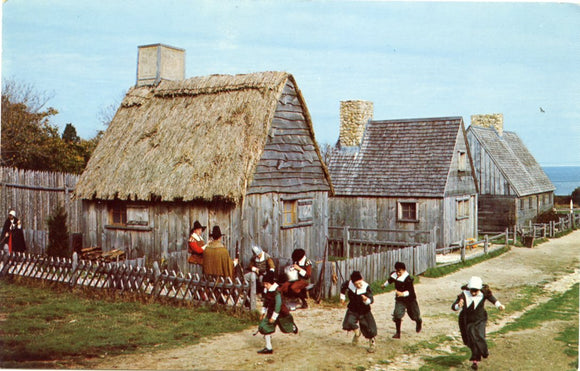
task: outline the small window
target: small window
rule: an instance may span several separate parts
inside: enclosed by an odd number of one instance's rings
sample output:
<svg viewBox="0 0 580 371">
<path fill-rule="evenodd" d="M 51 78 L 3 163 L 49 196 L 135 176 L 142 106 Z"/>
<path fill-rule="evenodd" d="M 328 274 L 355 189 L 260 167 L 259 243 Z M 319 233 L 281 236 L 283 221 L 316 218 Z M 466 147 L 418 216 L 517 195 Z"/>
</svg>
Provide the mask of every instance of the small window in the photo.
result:
<svg viewBox="0 0 580 371">
<path fill-rule="evenodd" d="M 529 209 L 532 209 L 533 207 L 533 197 L 529 197 Z"/>
<path fill-rule="evenodd" d="M 403 202 L 398 202 L 398 221 L 406 221 L 413 222 L 418 221 L 417 202 L 410 202 L 407 201 Z"/>
<path fill-rule="evenodd" d="M 457 199 L 456 202 L 456 219 L 462 219 L 469 218 L 470 214 L 470 206 L 469 199 L 464 198 L 462 199 Z"/>
<path fill-rule="evenodd" d="M 119 202 L 115 202 L 110 205 L 110 220 L 111 224 L 116 225 L 126 225 L 127 223 L 127 211 L 126 204 Z"/>
<path fill-rule="evenodd" d="M 458 171 L 462 172 L 466 172 L 467 171 L 466 156 L 466 152 L 462 151 L 459 151 L 458 154 Z"/>
<path fill-rule="evenodd" d="M 283 199 L 283 216 L 282 227 L 287 228 L 307 226 L 313 223 L 313 199 Z"/>
<path fill-rule="evenodd" d="M 525 205 L 524 200 L 525 199 L 520 199 L 520 210 L 524 210 Z"/>
</svg>

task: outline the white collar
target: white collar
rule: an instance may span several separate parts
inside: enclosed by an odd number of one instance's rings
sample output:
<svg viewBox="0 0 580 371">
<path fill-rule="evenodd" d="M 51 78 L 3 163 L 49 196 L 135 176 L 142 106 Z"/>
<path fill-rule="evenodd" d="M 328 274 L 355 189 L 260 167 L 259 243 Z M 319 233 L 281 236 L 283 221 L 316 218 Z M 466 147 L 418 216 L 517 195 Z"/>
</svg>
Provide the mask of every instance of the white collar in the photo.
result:
<svg viewBox="0 0 580 371">
<path fill-rule="evenodd" d="M 356 287 L 352 281 L 349 281 L 349 289 L 353 292 L 358 295 L 364 294 L 367 290 L 367 288 L 369 285 L 364 280 L 362 286 L 360 289 Z"/>
<path fill-rule="evenodd" d="M 405 280 L 409 275 L 410 274 L 406 271 L 399 277 L 396 272 L 392 272 L 394 273 L 390 276 L 396 280 L 401 281 L 399 282 L 404 282 Z"/>
<path fill-rule="evenodd" d="M 304 266 L 306 262 L 306 256 L 304 256 L 298 263 L 299 266 Z"/>
<path fill-rule="evenodd" d="M 267 290 L 270 292 L 276 291 L 277 287 L 278 289 L 278 285 L 277 283 L 273 283 L 269 289 Z"/>
<path fill-rule="evenodd" d="M 194 232 L 192 235 L 193 238 L 197 241 L 202 241 L 202 238 Z"/>
<path fill-rule="evenodd" d="M 469 307 L 473 301 L 475 307 L 477 307 L 479 304 L 483 299 L 483 294 L 480 289 L 477 295 L 473 296 L 469 290 L 464 290 L 464 295 L 466 299 L 465 307 Z"/>
<path fill-rule="evenodd" d="M 255 259 L 256 262 L 263 262 L 266 258 L 265 254 L 263 251 L 261 254 L 261 257 L 256 256 Z"/>
</svg>

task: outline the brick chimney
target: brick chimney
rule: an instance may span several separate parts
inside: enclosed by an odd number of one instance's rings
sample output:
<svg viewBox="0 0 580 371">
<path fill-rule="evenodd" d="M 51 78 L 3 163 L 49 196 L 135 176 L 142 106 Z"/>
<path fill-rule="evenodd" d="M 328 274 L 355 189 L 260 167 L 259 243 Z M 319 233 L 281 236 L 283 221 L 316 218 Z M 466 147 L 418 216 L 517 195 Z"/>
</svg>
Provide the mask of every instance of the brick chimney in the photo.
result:
<svg viewBox="0 0 580 371">
<path fill-rule="evenodd" d="M 138 47 L 137 76 L 136 86 L 153 85 L 157 84 L 162 80 L 183 80 L 185 77 L 185 50 L 178 48 L 162 44 L 151 44 Z"/>
<path fill-rule="evenodd" d="M 373 117 L 374 110 L 373 103 L 374 102 L 359 100 L 340 101 L 340 130 L 339 139 L 341 146 L 360 146 L 366 125 Z"/>
<path fill-rule="evenodd" d="M 495 114 L 487 114 L 471 115 L 471 125 L 483 127 L 490 127 L 495 129 L 500 137 L 503 135 L 503 113 L 499 113 Z"/>
</svg>

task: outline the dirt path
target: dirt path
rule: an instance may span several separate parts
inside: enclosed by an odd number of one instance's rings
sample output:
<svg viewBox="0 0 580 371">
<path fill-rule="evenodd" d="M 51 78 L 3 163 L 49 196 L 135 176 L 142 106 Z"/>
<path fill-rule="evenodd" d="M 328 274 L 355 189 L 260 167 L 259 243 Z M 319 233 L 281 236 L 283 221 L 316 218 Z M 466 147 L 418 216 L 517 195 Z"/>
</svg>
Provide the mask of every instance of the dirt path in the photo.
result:
<svg viewBox="0 0 580 371">
<path fill-rule="evenodd" d="M 460 285 L 474 275 L 479 275 L 492 287 L 497 298 L 503 303 L 509 305 L 515 294 L 510 288 L 531 284 L 541 284 L 551 291 L 564 291 L 580 280 L 579 268 L 580 248 L 580 230 L 564 237 L 550 241 L 532 249 L 524 248 L 515 248 L 502 256 L 438 279 L 422 278 L 416 288 L 424 321 L 424 331 L 417 335 L 414 330 L 414 323 L 406 317 L 403 322 L 402 340 L 391 339 L 395 327 L 391 319 L 394 297 L 392 292 L 375 296 L 373 311 L 378 326 L 377 351 L 372 354 L 366 352 L 367 343 L 361 340 L 359 347 L 350 344 L 352 334 L 341 331 L 341 323 L 345 312 L 345 308 L 331 309 L 313 305 L 307 310 L 299 310 L 293 313 L 300 330 L 299 335 L 287 335 L 277 332 L 273 337 L 274 354 L 266 356 L 255 353 L 265 345 L 262 336 L 252 336 L 253 329 L 209 339 L 199 344 L 172 350 L 106 358 L 93 365 L 96 369 L 153 369 L 256 370 L 276 369 L 283 370 L 351 370 L 359 367 L 376 370 L 405 370 L 416 369 L 421 366 L 424 349 L 417 355 L 412 349 L 420 342 L 429 341 L 434 342 L 434 338 L 445 335 L 454 337 L 457 346 L 461 345 L 455 314 L 450 310 L 450 306 L 459 291 Z M 518 370 L 541 369 L 568 369 L 569 360 L 552 340 L 565 323 L 558 323 L 544 328 L 507 334 L 495 340 L 496 346 L 492 348 L 490 358 L 484 362 L 481 369 L 505 369 Z M 518 315 L 517 313 L 508 318 L 503 318 L 495 323 L 488 323 L 488 332 L 493 332 Z M 487 307 L 490 312 L 496 309 Z"/>
</svg>

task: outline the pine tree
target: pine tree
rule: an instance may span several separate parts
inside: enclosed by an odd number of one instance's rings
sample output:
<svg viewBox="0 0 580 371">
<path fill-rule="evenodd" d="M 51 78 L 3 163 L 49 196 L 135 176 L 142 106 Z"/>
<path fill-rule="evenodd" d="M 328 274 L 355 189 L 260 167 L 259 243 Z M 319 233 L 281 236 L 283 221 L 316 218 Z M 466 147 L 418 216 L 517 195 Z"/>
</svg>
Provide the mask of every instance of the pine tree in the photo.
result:
<svg viewBox="0 0 580 371">
<path fill-rule="evenodd" d="M 47 255 L 57 257 L 70 257 L 71 255 L 69 251 L 69 234 L 67 224 L 67 214 L 63 206 L 59 204 L 54 210 L 52 214 L 49 216 L 47 221 L 49 232 Z"/>
</svg>

